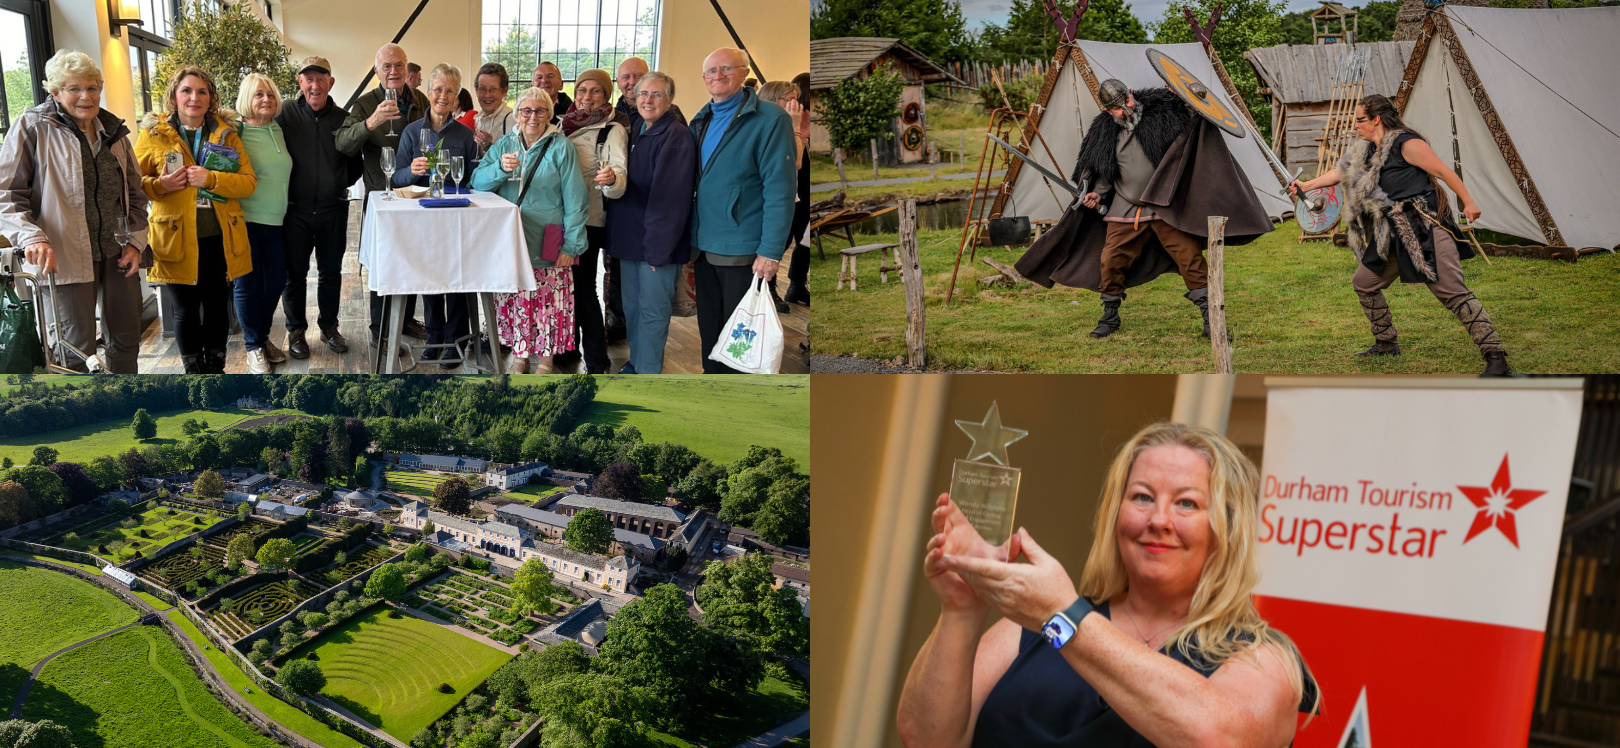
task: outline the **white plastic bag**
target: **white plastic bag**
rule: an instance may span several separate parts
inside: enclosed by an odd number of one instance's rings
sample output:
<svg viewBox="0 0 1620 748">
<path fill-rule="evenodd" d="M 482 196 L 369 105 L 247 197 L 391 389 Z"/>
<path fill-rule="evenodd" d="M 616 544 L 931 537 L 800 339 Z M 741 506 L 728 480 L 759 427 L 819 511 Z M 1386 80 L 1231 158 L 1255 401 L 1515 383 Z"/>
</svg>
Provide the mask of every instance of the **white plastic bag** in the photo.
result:
<svg viewBox="0 0 1620 748">
<path fill-rule="evenodd" d="M 771 297 L 762 278 L 755 277 L 750 290 L 743 298 L 721 331 L 721 335 L 708 358 L 745 373 L 764 374 L 775 374 L 779 372 L 784 346 L 783 332 Z"/>
</svg>

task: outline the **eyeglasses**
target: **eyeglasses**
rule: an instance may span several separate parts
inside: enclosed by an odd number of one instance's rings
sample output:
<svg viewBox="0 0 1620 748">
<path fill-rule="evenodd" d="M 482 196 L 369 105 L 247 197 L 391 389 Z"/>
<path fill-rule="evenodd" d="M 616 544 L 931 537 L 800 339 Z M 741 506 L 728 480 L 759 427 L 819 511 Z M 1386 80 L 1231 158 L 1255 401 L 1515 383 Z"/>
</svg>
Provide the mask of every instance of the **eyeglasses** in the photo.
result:
<svg viewBox="0 0 1620 748">
<path fill-rule="evenodd" d="M 536 117 L 550 114 L 549 110 L 541 108 L 532 108 L 524 107 L 516 110 L 516 114 L 520 117 Z"/>
<path fill-rule="evenodd" d="M 642 91 L 636 93 L 636 97 L 638 100 L 643 98 L 652 99 L 664 99 L 668 97 L 663 91 Z"/>
<path fill-rule="evenodd" d="M 497 87 L 478 87 L 476 90 L 479 95 L 497 95 L 502 93 L 502 89 Z"/>
<path fill-rule="evenodd" d="M 71 86 L 59 89 L 59 91 L 65 94 L 77 96 L 86 94 L 99 95 L 102 90 L 99 86 L 81 87 Z"/>
<path fill-rule="evenodd" d="M 701 76 L 705 79 L 712 79 L 718 76 L 728 76 L 734 71 L 743 68 L 740 66 L 731 66 L 727 65 L 716 68 L 710 68 L 703 71 Z"/>
</svg>

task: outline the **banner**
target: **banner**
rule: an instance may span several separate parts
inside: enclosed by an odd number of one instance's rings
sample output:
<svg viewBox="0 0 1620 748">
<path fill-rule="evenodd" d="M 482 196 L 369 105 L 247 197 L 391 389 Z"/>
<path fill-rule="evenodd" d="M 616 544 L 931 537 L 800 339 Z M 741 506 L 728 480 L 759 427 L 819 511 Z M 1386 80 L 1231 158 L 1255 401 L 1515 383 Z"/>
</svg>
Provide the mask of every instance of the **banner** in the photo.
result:
<svg viewBox="0 0 1620 748">
<path fill-rule="evenodd" d="M 1582 405 L 1580 380 L 1530 380 L 1489 387 L 1442 388 L 1303 384 L 1274 380 L 1268 396 L 1259 533 L 1262 577 L 1255 602 L 1269 623 L 1294 638 L 1323 689 L 1324 711 L 1294 741 L 1299 748 L 1391 748 L 1446 745 L 1525 747 Z"/>
</svg>

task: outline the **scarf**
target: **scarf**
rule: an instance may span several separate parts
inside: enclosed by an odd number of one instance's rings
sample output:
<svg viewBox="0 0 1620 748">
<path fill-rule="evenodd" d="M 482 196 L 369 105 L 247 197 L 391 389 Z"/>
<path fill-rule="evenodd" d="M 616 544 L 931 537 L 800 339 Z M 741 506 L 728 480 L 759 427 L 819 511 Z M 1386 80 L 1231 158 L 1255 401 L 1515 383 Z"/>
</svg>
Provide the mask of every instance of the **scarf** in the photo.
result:
<svg viewBox="0 0 1620 748">
<path fill-rule="evenodd" d="M 606 120 L 612 119 L 617 112 L 611 105 L 593 109 L 586 109 L 576 106 L 562 117 L 560 124 L 565 136 L 571 137 L 579 129 L 598 124 Z"/>
<path fill-rule="evenodd" d="M 1344 152 L 1338 165 L 1343 195 L 1343 219 L 1347 228 L 1347 242 L 1358 257 L 1363 256 L 1370 243 L 1380 259 L 1390 262 L 1391 225 L 1395 229 L 1413 267 L 1430 283 L 1437 281 L 1437 273 L 1424 255 L 1422 243 L 1407 213 L 1407 207 L 1415 207 L 1420 213 L 1428 206 L 1421 196 L 1398 202 L 1391 200 L 1379 185 L 1381 171 L 1398 136 L 1406 131 L 1390 129 L 1376 145 L 1368 141 L 1360 141 Z"/>
</svg>

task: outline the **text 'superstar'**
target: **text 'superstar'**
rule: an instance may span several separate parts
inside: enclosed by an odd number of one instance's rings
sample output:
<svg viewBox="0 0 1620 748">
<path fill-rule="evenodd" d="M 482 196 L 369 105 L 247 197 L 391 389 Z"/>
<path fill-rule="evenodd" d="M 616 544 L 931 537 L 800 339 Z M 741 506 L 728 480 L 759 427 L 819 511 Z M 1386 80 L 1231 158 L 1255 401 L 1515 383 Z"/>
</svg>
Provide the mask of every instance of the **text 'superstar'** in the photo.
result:
<svg viewBox="0 0 1620 748">
<path fill-rule="evenodd" d="M 973 461 L 983 457 L 988 457 L 1003 466 L 1007 465 L 1006 446 L 1027 436 L 1028 431 L 1003 427 L 999 417 L 998 405 L 994 400 L 983 421 L 978 423 L 964 420 L 955 420 L 956 425 L 974 441 L 966 460 Z"/>
<path fill-rule="evenodd" d="M 1478 510 L 1468 533 L 1463 542 L 1466 543 L 1493 525 L 1518 548 L 1515 516 L 1517 510 L 1546 493 L 1544 490 L 1518 489 L 1512 488 L 1508 458 L 1506 454 L 1490 487 L 1457 486 L 1460 490 Z"/>
</svg>

